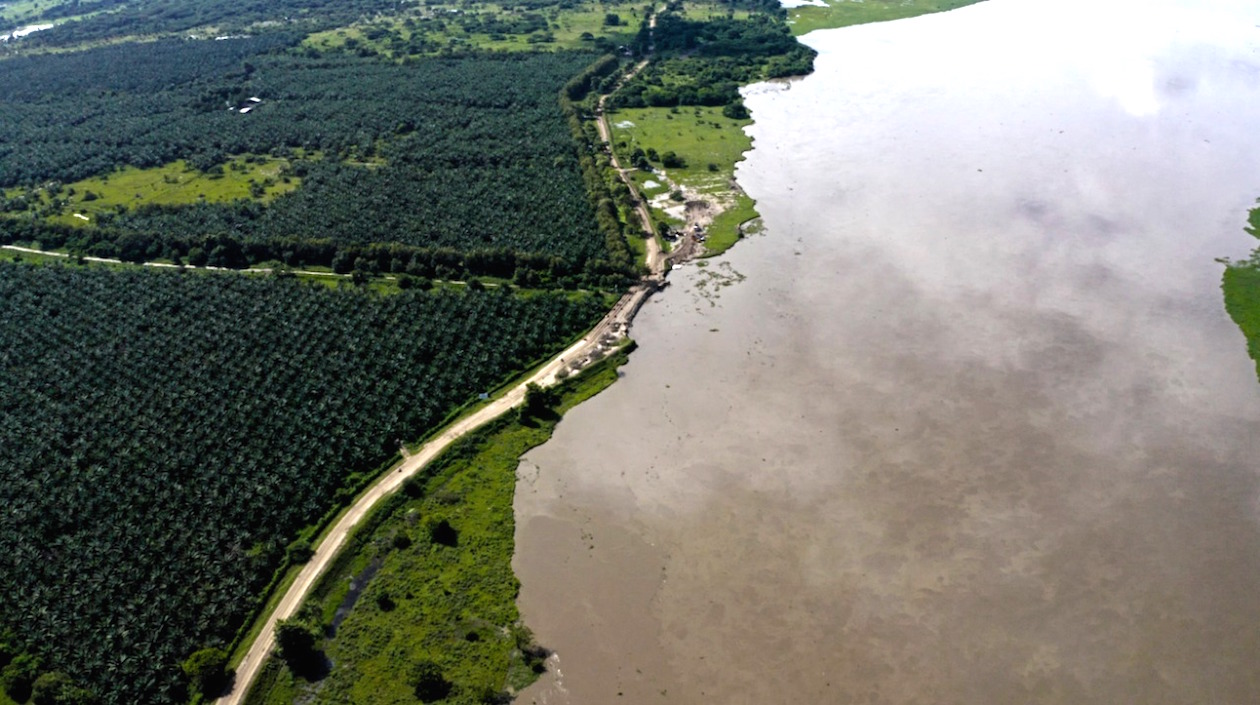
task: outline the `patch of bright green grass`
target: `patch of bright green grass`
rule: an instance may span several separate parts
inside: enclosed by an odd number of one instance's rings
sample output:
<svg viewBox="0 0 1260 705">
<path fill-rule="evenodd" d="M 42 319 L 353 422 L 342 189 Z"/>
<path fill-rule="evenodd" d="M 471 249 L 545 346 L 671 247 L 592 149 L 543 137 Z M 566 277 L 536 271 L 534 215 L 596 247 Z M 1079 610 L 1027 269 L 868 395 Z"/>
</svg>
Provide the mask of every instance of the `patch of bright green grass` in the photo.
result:
<svg viewBox="0 0 1260 705">
<path fill-rule="evenodd" d="M 708 231 L 708 236 L 705 242 L 706 255 L 715 255 L 725 251 L 735 244 L 742 237 L 740 227 L 745 223 L 758 217 L 753 200 L 741 192 L 736 195 L 736 202 L 734 206 L 725 210 L 716 216 Z"/>
<path fill-rule="evenodd" d="M 709 2 L 701 0 L 688 0 L 683 3 L 679 14 L 690 20 L 702 21 L 717 18 L 728 18 L 740 20 L 747 19 L 752 13 L 746 10 L 733 10 L 717 2 Z"/>
<path fill-rule="evenodd" d="M 5 0 L 0 3 L 0 25 L 7 23 L 22 25 L 32 20 L 45 11 L 59 5 L 69 4 L 70 0 Z"/>
<path fill-rule="evenodd" d="M 422 14 L 408 18 L 394 17 L 380 18 L 346 27 L 311 34 L 302 45 L 321 51 L 337 49 L 365 49 L 397 60 L 410 53 L 406 48 L 417 35 L 427 41 L 431 54 L 444 47 L 498 51 L 528 51 L 593 48 L 593 38 L 605 37 L 617 45 L 630 44 L 638 30 L 640 8 L 635 5 L 612 2 L 583 2 L 572 7 L 531 11 L 506 3 L 428 4 Z M 468 33 L 460 24 L 460 16 L 475 14 L 512 18 L 526 12 L 543 15 L 548 23 L 547 29 L 529 34 L 492 35 L 478 32 Z M 608 13 L 618 14 L 622 24 L 611 26 L 603 24 Z M 440 19 L 441 25 L 428 20 Z M 592 38 L 583 39 L 585 33 Z"/>
<path fill-rule="evenodd" d="M 725 117 L 717 107 L 684 107 L 680 108 L 646 108 L 622 109 L 609 114 L 614 146 L 624 164 L 628 164 L 630 155 L 635 148 L 654 149 L 661 155 L 672 151 L 684 160 L 685 167 L 664 169 L 671 179 L 703 193 L 719 193 L 729 190 L 736 164 L 751 147 L 751 139 L 742 129 L 751 123 L 750 119 L 737 120 Z M 652 166 L 663 168 L 659 161 Z"/>
<path fill-rule="evenodd" d="M 37 209 L 47 209 L 56 200 L 65 202 L 49 220 L 74 225 L 90 225 L 99 213 L 146 204 L 178 205 L 198 202 L 222 202 L 251 198 L 265 202 L 299 187 L 301 179 L 287 174 L 288 159 L 270 157 L 242 156 L 231 159 L 227 163 L 208 172 L 197 171 L 181 160 L 159 167 L 144 169 L 127 167 L 109 174 L 66 184 L 55 194 L 45 188 L 27 189 L 11 189 L 4 194 L 10 198 L 25 196 L 36 204 Z"/>
<path fill-rule="evenodd" d="M 1226 310 L 1242 331 L 1246 339 L 1249 355 L 1256 363 L 1258 376 L 1260 376 L 1260 265 L 1253 263 L 1229 266 L 1225 269 L 1222 286 Z"/>
<path fill-rule="evenodd" d="M 635 255 L 636 261 L 642 261 L 646 258 L 647 248 L 645 238 L 632 235 L 626 238 L 627 243 L 631 250 Z"/>
<path fill-rule="evenodd" d="M 946 11 L 977 3 L 982 0 L 825 0 L 826 6 L 809 5 L 788 10 L 790 27 L 794 35 L 799 36 L 818 29 L 836 28 L 868 23 L 902 19 L 937 12 Z"/>
<path fill-rule="evenodd" d="M 559 417 L 521 421 L 512 413 L 458 443 L 433 462 L 411 486 L 386 502 L 368 518 L 315 591 L 304 611 L 329 626 L 340 608 L 349 608 L 334 635 L 322 644 L 334 667 L 323 680 L 307 682 L 272 661 L 246 699 L 250 705 L 278 705 L 296 702 L 352 702 L 363 705 L 416 701 L 404 674 L 418 660 L 434 660 L 454 687 L 446 703 L 472 705 L 489 695 L 522 688 L 537 677 L 519 648 L 522 634 L 515 599 L 520 586 L 511 569 L 515 530 L 512 503 L 520 455 L 548 439 Z M 625 348 L 561 385 L 560 414 L 614 382 L 630 348 Z M 445 521 L 458 532 L 453 544 L 435 541 L 431 528 Z M 350 580 L 377 569 L 356 600 L 350 599 Z"/>
<path fill-rule="evenodd" d="M 63 264 L 71 260 L 67 258 L 51 254 L 39 253 L 32 253 L 0 248 L 0 261 Z"/>
<path fill-rule="evenodd" d="M 743 130 L 751 119 L 735 120 L 722 115 L 721 108 L 711 107 L 622 109 L 609 114 L 614 146 L 623 164 L 630 164 L 630 156 L 635 149 L 654 150 L 662 156 L 671 151 L 683 159 L 684 167 L 665 168 L 660 160 L 653 163 L 654 168 L 663 171 L 671 182 L 709 196 L 714 204 L 724 208 L 714 219 L 707 232 L 706 249 L 709 254 L 719 254 L 738 241 L 740 224 L 756 216 L 752 200 L 732 187 L 735 165 L 751 147 L 751 139 Z M 632 178 L 646 199 L 650 199 L 670 190 L 666 181 L 657 174 L 633 171 Z M 658 220 L 681 226 L 681 221 L 654 207 L 653 215 Z"/>
<path fill-rule="evenodd" d="M 1256 363 L 1258 376 L 1260 376 L 1260 248 L 1252 254 L 1250 261 L 1234 263 L 1225 269 L 1222 285 L 1226 310 L 1244 334 L 1250 356 Z M 1260 206 L 1249 212 L 1247 232 L 1256 237 L 1260 237 Z"/>
<path fill-rule="evenodd" d="M 1249 261 L 1236 263 L 1226 267 L 1223 277 L 1222 286 L 1226 310 L 1244 334 L 1250 356 L 1256 363 L 1258 376 L 1260 376 L 1260 250 L 1258 248 Z M 1260 237 L 1260 206 L 1250 211 L 1246 231 L 1256 237 Z"/>
</svg>

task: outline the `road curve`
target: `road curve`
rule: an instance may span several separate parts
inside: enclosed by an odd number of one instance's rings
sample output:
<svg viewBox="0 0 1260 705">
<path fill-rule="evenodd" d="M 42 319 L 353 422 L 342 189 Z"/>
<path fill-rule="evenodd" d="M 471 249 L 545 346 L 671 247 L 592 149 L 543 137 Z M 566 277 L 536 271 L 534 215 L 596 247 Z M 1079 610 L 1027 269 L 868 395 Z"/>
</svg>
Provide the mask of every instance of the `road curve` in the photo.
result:
<svg viewBox="0 0 1260 705">
<path fill-rule="evenodd" d="M 577 369 L 595 352 L 606 346 L 609 338 L 621 340 L 631 321 L 648 296 L 659 288 L 664 278 L 665 259 L 653 233 L 650 215 L 642 199 L 638 198 L 638 211 L 645 232 L 649 275 L 625 294 L 593 329 L 505 394 L 470 415 L 456 421 L 373 483 L 337 520 L 315 547 L 312 558 L 307 562 L 270 615 L 237 668 L 232 690 L 214 702 L 218 705 L 241 705 L 272 649 L 276 624 L 294 615 L 352 532 L 379 501 L 396 491 L 408 480 L 457 440 L 522 403 L 527 385 L 533 383 L 544 387 L 554 385 L 562 369 Z M 611 137 L 601 98 L 598 125 L 601 137 L 608 143 Z M 613 164 L 623 182 L 635 192 L 633 183 L 613 155 Z M 643 60 L 623 81 L 631 77 L 648 63 Z"/>
<path fill-rule="evenodd" d="M 474 413 L 455 422 L 372 484 L 340 517 L 315 548 L 313 557 L 304 566 L 260 631 L 243 659 L 237 667 L 233 690 L 216 701 L 220 705 L 240 705 L 272 649 L 276 624 L 293 616 L 350 534 L 379 501 L 397 490 L 410 478 L 458 439 L 523 402 L 526 386 L 531 383 L 547 386 L 555 384 L 562 369 L 572 368 L 604 345 L 606 336 L 621 338 L 635 312 L 656 287 L 654 279 L 632 288 L 590 332 L 552 359 L 527 379 Z"/>
</svg>

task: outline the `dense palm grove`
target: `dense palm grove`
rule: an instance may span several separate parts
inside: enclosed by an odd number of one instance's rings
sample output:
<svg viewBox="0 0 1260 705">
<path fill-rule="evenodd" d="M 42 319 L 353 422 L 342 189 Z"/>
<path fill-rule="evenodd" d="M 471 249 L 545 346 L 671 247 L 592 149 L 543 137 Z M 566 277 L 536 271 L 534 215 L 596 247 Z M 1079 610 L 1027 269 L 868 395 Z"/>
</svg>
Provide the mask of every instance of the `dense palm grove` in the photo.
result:
<svg viewBox="0 0 1260 705">
<path fill-rule="evenodd" d="M 347 24 L 365 16 L 398 9 L 404 4 L 398 0 L 198 0 L 192 3 L 185 0 L 71 0 L 70 2 L 54 3 L 33 19 L 37 21 L 53 21 L 71 18 L 75 20 L 31 38 L 32 44 L 59 47 L 120 37 L 175 33 L 202 27 L 214 27 L 219 34 L 229 34 L 247 31 L 258 22 L 281 22 L 310 30 Z"/>
<path fill-rule="evenodd" d="M 266 205 L 256 201 L 119 208 L 86 228 L 50 223 L 45 218 L 74 209 L 71 200 L 58 201 L 53 211 L 19 195 L 1 201 L 0 242 L 26 241 L 137 261 L 164 257 L 233 268 L 276 259 L 295 266 L 333 266 L 347 272 L 361 256 L 365 266 L 441 278 L 481 275 L 516 277 L 522 281 L 617 286 L 633 268 L 617 229 L 599 227 L 593 215 L 599 204 L 584 188 L 578 149 L 556 98 L 561 86 L 596 58 L 583 52 L 432 59 L 404 65 L 346 54 L 311 56 L 293 50 L 294 36 L 278 34 L 221 41 L 171 40 L 9 60 L 0 77 L 0 92 L 11 120 L 0 121 L 0 187 L 70 182 L 125 166 L 154 167 L 183 158 L 197 168 L 210 171 L 232 154 L 272 154 L 290 158 L 303 187 Z M 399 245 L 384 261 L 362 251 L 369 242 Z M 227 108 L 256 96 L 264 101 L 247 114 Z"/>
<path fill-rule="evenodd" d="M 52 667 L 93 688 L 106 703 L 171 702 L 182 697 L 178 663 L 201 646 L 229 641 L 298 530 L 330 507 L 352 472 L 369 472 L 396 450 L 399 439 L 416 439 L 451 409 L 593 323 L 604 308 L 595 298 L 540 294 L 525 298 L 502 291 L 381 295 L 262 277 L 4 264 L 0 266 L 0 581 L 0 622 Z"/>
<path fill-rule="evenodd" d="M 416 440 L 457 407 L 596 322 L 605 303 L 594 295 L 481 290 L 373 294 L 367 287 L 328 289 L 279 276 L 22 264 L 0 264 L 0 657 L 0 688 L 20 702 L 171 704 L 187 698 L 179 664 L 192 653 L 229 645 L 282 565 L 303 553 L 298 536 L 374 474 L 404 440 Z M 0 244 L 23 243 L 80 254 L 238 268 L 259 264 L 318 265 L 358 275 L 392 272 L 444 280 L 493 275 L 532 288 L 621 288 L 636 270 L 584 113 L 590 88 L 615 84 L 620 59 L 584 52 L 430 55 L 423 32 L 412 33 L 397 62 L 361 49 L 319 51 L 302 43 L 311 31 L 386 16 L 423 28 L 450 21 L 489 32 L 543 31 L 541 10 L 574 0 L 526 0 L 507 12 L 447 17 L 420 3 L 366 0 L 49 0 L 32 20 L 70 20 L 1 48 L 0 100 Z M 732 0 L 731 7 L 758 11 L 752 19 L 696 23 L 666 12 L 658 26 L 657 47 L 673 59 L 634 82 L 625 94 L 644 103 L 737 102 L 736 83 L 808 63 L 813 54 L 791 42 L 772 0 Z M 285 194 L 232 201 L 186 197 L 161 205 L 129 193 L 84 220 L 72 217 L 89 193 L 71 193 L 70 183 L 109 176 L 122 167 L 167 168 L 179 160 L 209 178 L 241 156 L 284 165 L 276 179 L 301 179 Z"/>
</svg>

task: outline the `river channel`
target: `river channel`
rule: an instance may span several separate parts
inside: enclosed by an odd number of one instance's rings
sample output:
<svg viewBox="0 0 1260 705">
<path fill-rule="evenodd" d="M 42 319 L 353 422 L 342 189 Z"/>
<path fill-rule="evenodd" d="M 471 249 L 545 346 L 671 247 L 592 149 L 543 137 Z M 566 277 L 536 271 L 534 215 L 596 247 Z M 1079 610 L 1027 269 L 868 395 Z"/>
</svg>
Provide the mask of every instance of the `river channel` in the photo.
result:
<svg viewBox="0 0 1260 705">
<path fill-rule="evenodd" d="M 555 655 L 548 675 L 517 701 L 550 705 L 853 703 L 957 705 L 1260 703 L 1260 387 L 1242 335 L 1223 311 L 1219 257 L 1245 257 L 1255 242 L 1241 230 L 1260 187 L 1260 4 L 1201 0 L 992 0 L 961 11 L 811 34 L 803 39 L 821 52 L 813 76 L 747 89 L 755 147 L 736 174 L 763 214 L 765 228 L 720 258 L 679 268 L 633 324 L 638 347 L 615 386 L 568 414 L 551 441 L 522 459 L 517 494 L 517 569 L 523 618 Z"/>
</svg>

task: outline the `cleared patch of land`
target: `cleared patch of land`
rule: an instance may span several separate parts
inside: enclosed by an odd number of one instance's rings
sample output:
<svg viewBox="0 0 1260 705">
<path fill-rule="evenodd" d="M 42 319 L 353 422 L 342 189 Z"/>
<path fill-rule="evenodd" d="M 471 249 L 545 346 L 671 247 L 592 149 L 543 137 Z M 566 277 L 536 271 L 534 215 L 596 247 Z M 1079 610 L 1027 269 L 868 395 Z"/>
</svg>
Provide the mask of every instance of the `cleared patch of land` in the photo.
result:
<svg viewBox="0 0 1260 705">
<path fill-rule="evenodd" d="M 751 147 L 751 139 L 742 131 L 751 119 L 734 119 L 723 115 L 721 107 L 687 106 L 672 108 L 624 108 L 609 112 L 608 118 L 613 131 L 613 147 L 623 165 L 651 166 L 651 171 L 641 168 L 631 174 L 638 188 L 649 201 L 657 219 L 679 228 L 688 222 L 687 203 L 705 203 L 710 215 L 704 219 L 706 234 L 705 248 L 711 255 L 724 251 L 738 240 L 740 224 L 756 216 L 751 199 L 740 191 L 734 181 L 735 165 Z"/>
<path fill-rule="evenodd" d="M 608 49 L 631 43 L 642 18 L 643 7 L 627 2 L 594 2 L 565 7 L 557 6 L 530 8 L 500 3 L 430 4 L 423 10 L 406 17 L 384 17 L 311 34 L 304 42 L 304 46 L 318 51 L 341 50 L 378 54 L 395 59 L 431 54 L 444 50 L 532 51 L 566 49 Z"/>
<path fill-rule="evenodd" d="M 290 159 L 265 156 L 237 156 L 204 172 L 189 165 L 182 159 L 160 167 L 144 169 L 129 166 L 108 174 L 53 187 L 13 188 L 4 193 L 5 198 L 24 200 L 38 217 L 67 225 L 84 226 L 96 220 L 100 213 L 113 213 L 143 205 L 180 205 L 196 203 L 222 203 L 240 200 L 251 200 L 266 203 L 281 195 L 300 188 L 301 179 L 290 174 Z"/>
</svg>

